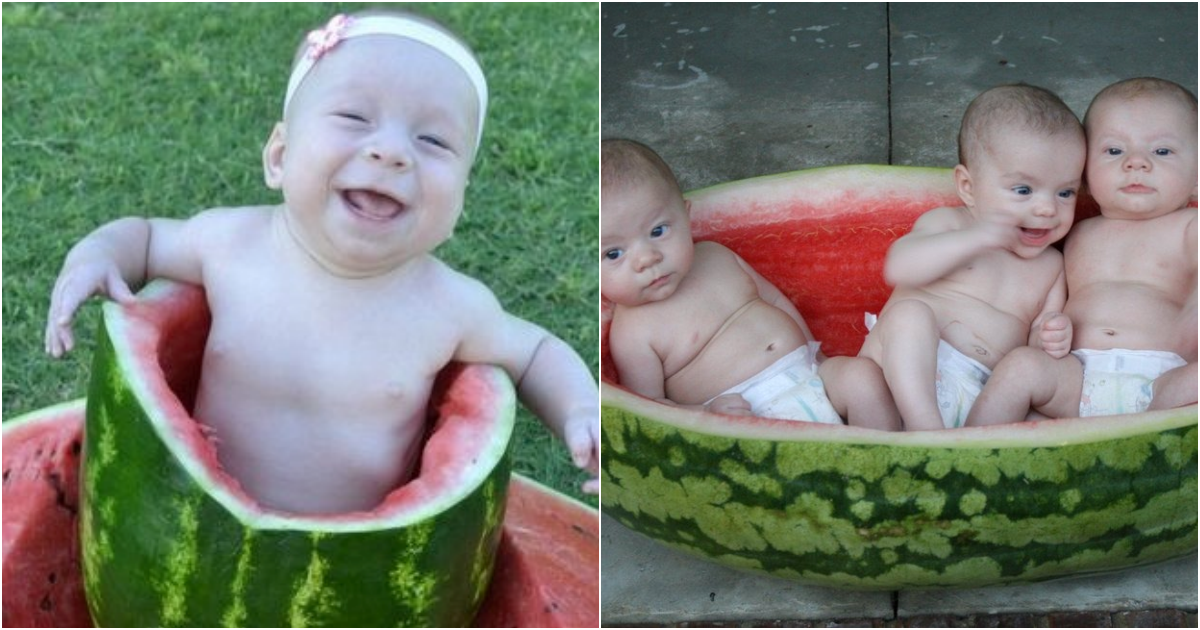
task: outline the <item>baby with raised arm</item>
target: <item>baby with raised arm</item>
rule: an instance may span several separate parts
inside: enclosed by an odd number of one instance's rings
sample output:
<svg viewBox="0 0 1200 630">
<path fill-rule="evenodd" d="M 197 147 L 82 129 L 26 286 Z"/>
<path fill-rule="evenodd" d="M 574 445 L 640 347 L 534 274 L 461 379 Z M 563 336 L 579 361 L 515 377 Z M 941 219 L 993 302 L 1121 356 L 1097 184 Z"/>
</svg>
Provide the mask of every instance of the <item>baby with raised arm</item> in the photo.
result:
<svg viewBox="0 0 1200 630">
<path fill-rule="evenodd" d="M 692 242 L 688 205 L 669 166 L 651 149 L 631 140 L 604 140 L 601 151 L 601 292 L 614 306 L 608 344 L 622 384 L 638 394 L 668 404 L 720 413 L 842 424 L 839 412 L 849 415 L 852 422 L 874 423 L 877 428 L 889 428 L 873 411 L 880 404 L 867 393 L 888 394 L 880 373 L 874 383 L 864 382 L 858 398 L 831 403 L 818 372 L 818 345 L 796 307 L 777 289 L 728 248 L 714 242 Z"/>
<path fill-rule="evenodd" d="M 72 348 L 71 320 L 82 302 L 97 292 L 124 303 L 135 300 L 129 288 L 157 276 L 203 285 L 213 314 L 193 416 L 216 432 L 219 461 L 254 499 L 271 509 L 302 513 L 332 513 L 370 509 L 413 475 L 426 429 L 426 410 L 435 376 L 451 361 L 499 364 L 512 378 L 523 401 L 567 443 L 576 464 L 596 474 L 599 414 L 596 384 L 588 368 L 570 347 L 540 327 L 505 312 L 489 288 L 441 263 L 430 252 L 449 237 L 462 211 L 467 179 L 479 145 L 487 104 L 486 80 L 470 48 L 441 25 L 407 13 L 375 12 L 352 17 L 338 16 L 310 35 L 291 72 L 283 113 L 262 150 L 266 185 L 283 191 L 282 205 L 212 209 L 185 220 L 125 218 L 103 226 L 78 243 L 67 256 L 53 292 L 46 334 L 47 352 L 57 357 Z M 584 489 L 594 493 L 599 484 L 593 478 Z"/>
<path fill-rule="evenodd" d="M 1100 206 L 1101 215 L 1081 222 L 1069 235 L 1064 249 L 1069 297 L 1064 311 L 1073 327 L 1072 354 L 1057 358 L 1029 349 L 1013 353 L 1002 362 L 971 415 L 969 425 L 986 425 L 1024 420 L 1031 409 L 1050 418 L 1123 414 L 1192 403 L 1197 400 L 1197 209 L 1190 206 L 1197 196 L 1197 97 L 1176 83 L 1154 78 L 1136 78 L 1115 83 L 1096 95 L 1085 116 L 1088 147 L 1086 178 L 1088 189 Z"/>
<path fill-rule="evenodd" d="M 1070 326 L 1060 314 L 1067 294 L 1061 253 L 1049 246 L 1064 237 L 1071 227 L 1085 158 L 1085 138 L 1078 119 L 1057 96 L 1036 86 L 1016 85 L 996 87 L 980 94 L 967 108 L 959 134 L 959 162 L 953 172 L 962 207 L 932 209 L 918 218 L 911 232 L 893 243 L 885 261 L 885 280 L 895 288 L 859 353 L 881 366 L 907 431 L 962 427 L 972 404 L 1001 357 L 1026 343 L 1058 357 L 1069 352 Z"/>
</svg>

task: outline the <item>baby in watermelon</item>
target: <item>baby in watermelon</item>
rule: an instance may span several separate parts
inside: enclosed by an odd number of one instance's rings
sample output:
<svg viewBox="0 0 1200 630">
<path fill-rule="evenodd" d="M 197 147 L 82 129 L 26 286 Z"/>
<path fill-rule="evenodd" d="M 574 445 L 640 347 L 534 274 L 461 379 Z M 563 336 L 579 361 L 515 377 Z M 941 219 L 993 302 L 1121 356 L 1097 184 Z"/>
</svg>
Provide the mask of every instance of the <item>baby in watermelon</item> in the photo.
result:
<svg viewBox="0 0 1200 630">
<path fill-rule="evenodd" d="M 604 140 L 601 153 L 601 274 L 603 295 L 615 305 L 608 340 L 622 385 L 639 394 L 667 404 L 718 413 L 842 424 L 841 415 L 848 415 L 851 423 L 872 422 L 878 428 L 891 428 L 884 417 L 872 412 L 881 405 L 869 395 L 889 396 L 879 370 L 866 374 L 846 396 L 828 395 L 820 374 L 819 346 L 796 307 L 774 286 L 729 249 L 715 242 L 692 242 L 688 205 L 669 166 L 650 148 L 631 140 Z"/>
<path fill-rule="evenodd" d="M 1081 222 L 1069 235 L 1064 249 L 1069 297 L 1065 307 L 1073 352 L 1059 358 L 1031 349 L 1016 349 L 1000 364 L 972 413 L 968 424 L 986 425 L 1024 420 L 1031 409 L 1050 418 L 1122 414 L 1184 405 L 1197 401 L 1197 211 L 1194 206 L 1197 194 L 1197 99 L 1191 92 L 1174 83 L 1152 77 L 1120 81 L 1099 92 L 1084 118 L 1088 138 L 1087 187 L 1100 206 L 1101 215 Z"/>
<path fill-rule="evenodd" d="M 488 287 L 451 269 L 430 253 L 451 234 L 461 213 L 468 178 L 479 144 L 487 103 L 486 80 L 471 49 L 453 34 L 431 20 L 394 12 L 373 12 L 353 17 L 338 16 L 309 36 L 294 62 L 282 113 L 263 149 L 265 182 L 283 193 L 283 205 L 211 209 L 186 220 L 127 218 L 102 226 L 70 250 L 53 291 L 46 334 L 46 350 L 57 358 L 73 347 L 72 318 L 82 301 L 99 292 L 123 303 L 135 300 L 129 288 L 155 276 L 204 285 L 213 315 L 194 416 L 215 431 L 221 463 L 251 496 L 267 507 L 299 513 L 329 513 L 369 509 L 412 476 L 426 429 L 426 408 L 435 376 L 451 361 L 499 364 L 510 374 L 523 401 L 566 442 L 577 465 L 598 473 L 598 392 L 588 367 L 568 345 L 538 326 L 505 312 Z M 583 489 L 595 493 L 599 482 L 592 478 Z"/>
<path fill-rule="evenodd" d="M 885 280 L 895 288 L 858 355 L 881 365 L 907 431 L 961 427 L 974 400 L 1002 356 L 1027 344 L 1058 358 L 1069 352 L 1069 322 L 1060 314 L 1067 296 L 1061 253 L 1049 246 L 1064 237 L 1071 226 L 1085 158 L 1085 137 L 1078 119 L 1056 95 L 1038 87 L 1016 85 L 993 88 L 975 98 L 964 115 L 959 136 L 959 162 L 953 172 L 962 207 L 933 209 L 919 217 L 911 232 L 891 245 L 885 263 Z"/>
</svg>

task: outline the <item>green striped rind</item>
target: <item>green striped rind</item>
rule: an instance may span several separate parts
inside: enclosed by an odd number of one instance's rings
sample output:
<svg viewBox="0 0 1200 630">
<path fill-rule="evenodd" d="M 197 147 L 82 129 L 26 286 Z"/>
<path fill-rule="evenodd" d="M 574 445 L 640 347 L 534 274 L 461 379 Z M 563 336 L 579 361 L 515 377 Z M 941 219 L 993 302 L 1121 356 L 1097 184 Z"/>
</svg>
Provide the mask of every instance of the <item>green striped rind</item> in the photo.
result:
<svg viewBox="0 0 1200 630">
<path fill-rule="evenodd" d="M 740 424 L 705 414 L 686 415 L 605 386 L 602 426 L 602 503 L 604 511 L 629 527 L 669 545 L 727 565 L 823 585 L 870 589 L 983 585 L 1030 581 L 1149 563 L 1192 552 L 1197 544 L 1197 431 L 1195 406 L 1141 425 L 1139 431 L 1115 429 L 1110 421 L 1096 423 L 1098 440 L 1088 441 L 1088 420 L 1054 421 L 1038 436 L 1036 427 L 894 435 L 837 427 L 765 421 Z M 1079 434 L 1068 440 L 1059 439 L 1066 431 Z M 723 423 L 724 430 L 704 430 Z"/>
<path fill-rule="evenodd" d="M 145 385 L 128 376 L 108 330 L 102 327 L 89 394 L 83 475 L 81 526 L 84 578 L 90 611 L 99 626 L 274 626 L 278 627 L 457 626 L 469 625 L 485 594 L 499 537 L 510 470 L 507 446 L 516 401 L 509 381 L 486 367 L 495 388 L 503 440 L 489 470 L 453 504 L 439 503 L 437 511 L 422 511 L 422 518 L 375 522 L 355 518 L 353 526 L 241 513 L 228 494 L 205 484 L 162 438 L 161 418 L 154 418 Z"/>
</svg>

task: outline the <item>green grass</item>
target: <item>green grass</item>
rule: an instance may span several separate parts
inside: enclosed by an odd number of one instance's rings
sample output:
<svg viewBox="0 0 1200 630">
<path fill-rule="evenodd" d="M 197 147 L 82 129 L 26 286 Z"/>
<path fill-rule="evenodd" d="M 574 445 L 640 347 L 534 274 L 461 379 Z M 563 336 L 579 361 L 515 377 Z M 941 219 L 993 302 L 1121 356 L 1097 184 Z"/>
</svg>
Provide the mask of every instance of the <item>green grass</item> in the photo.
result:
<svg viewBox="0 0 1200 630">
<path fill-rule="evenodd" d="M 129 5 L 3 5 L 3 408 L 4 418 L 84 395 L 100 309 L 88 303 L 76 323 L 79 346 L 68 358 L 56 362 L 41 352 L 45 315 L 54 279 L 69 247 L 103 222 L 128 215 L 185 217 L 209 206 L 279 203 L 279 195 L 262 184 L 261 147 L 278 117 L 292 53 L 302 35 L 338 12 L 354 11 L 360 6 L 336 4 L 272 5 Z M 417 4 L 411 8 L 441 20 L 472 44 L 489 79 L 491 101 L 480 155 L 471 178 L 465 212 L 454 237 L 437 254 L 454 267 L 487 283 L 508 310 L 552 331 L 577 349 L 590 366 L 598 363 L 597 309 L 599 286 L 594 252 L 598 236 L 598 9 L 596 4 Z M 576 497 L 584 475 L 571 464 L 566 452 L 530 413 L 521 409 L 515 447 L 516 469 Z"/>
</svg>

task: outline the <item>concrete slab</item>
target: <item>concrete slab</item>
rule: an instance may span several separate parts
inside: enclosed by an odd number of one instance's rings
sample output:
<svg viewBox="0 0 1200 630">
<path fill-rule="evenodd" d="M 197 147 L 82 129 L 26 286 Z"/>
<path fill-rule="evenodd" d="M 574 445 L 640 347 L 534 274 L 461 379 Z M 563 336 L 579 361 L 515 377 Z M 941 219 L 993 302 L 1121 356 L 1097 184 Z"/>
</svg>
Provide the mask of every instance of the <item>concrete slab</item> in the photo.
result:
<svg viewBox="0 0 1200 630">
<path fill-rule="evenodd" d="M 984 588 L 886 592 L 853 591 L 808 586 L 781 579 L 733 570 L 668 548 L 602 514 L 601 625 L 678 625 L 700 622 L 741 622 L 787 620 L 880 619 L 950 615 L 957 616 L 1023 613 L 1036 615 L 1071 612 L 1171 609 L 1195 609 L 1197 605 L 1197 558 L 1196 554 L 1149 566 L 1102 574 L 1058 579 L 1040 583 Z"/>
<path fill-rule="evenodd" d="M 1197 58 L 1194 52 L 1197 34 L 1197 5 L 1193 3 L 1142 3 L 1136 4 L 1041 3 L 892 3 L 889 9 L 892 142 L 891 151 L 893 164 L 951 167 L 957 163 L 956 141 L 960 120 L 967 104 L 981 91 L 1006 83 L 1024 82 L 1054 90 L 1081 118 L 1098 90 L 1120 79 L 1142 76 L 1157 76 L 1177 82 L 1195 92 L 1197 87 Z"/>
<path fill-rule="evenodd" d="M 753 176 L 839 163 L 885 163 L 887 159 L 887 69 L 886 6 L 882 4 L 772 4 L 724 3 L 702 4 L 632 4 L 602 3 L 602 137 L 629 137 L 650 144 L 672 166 L 685 190 Z"/>
<path fill-rule="evenodd" d="M 608 516 L 602 514 L 601 625 L 675 625 L 700 621 L 749 621 L 775 619 L 887 618 L 893 615 L 892 595 L 888 592 L 856 592 L 800 585 L 790 581 L 734 570 L 673 550 L 627 528 Z"/>
<path fill-rule="evenodd" d="M 1176 609 L 1197 609 L 1197 554 L 1149 566 L 1102 574 L 1060 579 L 1041 583 L 976 589 L 926 591 L 901 591 L 898 596 L 898 616 L 951 614 L 956 615 L 1007 613 L 1016 612 L 1033 613 L 1075 611 L 1102 611 Z"/>
</svg>

